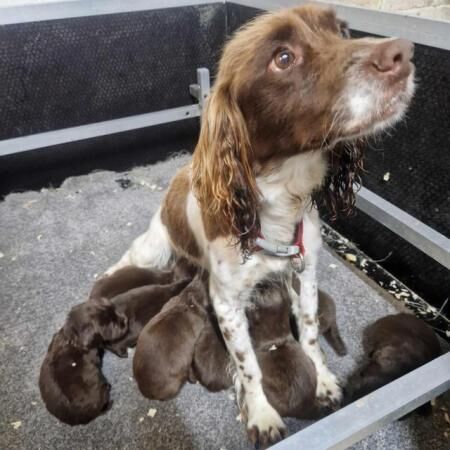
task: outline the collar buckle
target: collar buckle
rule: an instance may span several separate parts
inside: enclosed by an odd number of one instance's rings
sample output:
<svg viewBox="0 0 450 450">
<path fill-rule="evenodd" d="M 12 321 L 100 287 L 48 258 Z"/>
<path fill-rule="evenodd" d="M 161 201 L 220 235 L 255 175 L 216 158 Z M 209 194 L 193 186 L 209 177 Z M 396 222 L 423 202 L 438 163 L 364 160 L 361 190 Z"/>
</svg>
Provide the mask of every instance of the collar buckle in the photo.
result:
<svg viewBox="0 0 450 450">
<path fill-rule="evenodd" d="M 258 237 L 255 242 L 258 247 L 262 249 L 267 253 L 272 256 L 283 257 L 292 257 L 301 254 L 301 248 L 297 245 L 286 245 L 278 244 L 268 241 L 264 238 Z"/>
</svg>

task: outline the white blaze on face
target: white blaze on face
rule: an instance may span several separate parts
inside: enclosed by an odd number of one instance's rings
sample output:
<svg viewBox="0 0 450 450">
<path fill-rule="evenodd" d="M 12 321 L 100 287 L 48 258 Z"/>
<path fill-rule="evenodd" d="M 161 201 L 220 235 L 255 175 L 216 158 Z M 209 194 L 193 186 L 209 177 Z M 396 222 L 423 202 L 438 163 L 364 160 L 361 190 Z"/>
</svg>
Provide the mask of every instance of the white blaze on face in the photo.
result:
<svg viewBox="0 0 450 450">
<path fill-rule="evenodd" d="M 370 94 L 367 92 L 361 91 L 363 92 L 358 92 L 350 96 L 350 108 L 352 117 L 357 118 L 361 118 L 361 116 L 366 116 L 372 112 L 373 104 Z"/>
</svg>

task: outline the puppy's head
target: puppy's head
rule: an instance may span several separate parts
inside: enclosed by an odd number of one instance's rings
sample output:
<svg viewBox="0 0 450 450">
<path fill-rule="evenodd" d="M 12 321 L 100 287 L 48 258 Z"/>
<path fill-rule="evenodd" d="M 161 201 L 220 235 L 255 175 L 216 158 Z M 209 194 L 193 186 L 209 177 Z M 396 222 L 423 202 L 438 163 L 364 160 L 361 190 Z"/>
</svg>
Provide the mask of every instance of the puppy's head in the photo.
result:
<svg viewBox="0 0 450 450">
<path fill-rule="evenodd" d="M 78 305 L 72 308 L 63 327 L 63 332 L 67 339 L 74 345 L 86 348 L 90 348 L 100 346 L 105 342 L 119 339 L 127 333 L 128 327 L 128 320 L 125 315 L 117 312 L 114 304 L 105 298 L 99 298 L 97 299 L 91 299 L 87 302 Z"/>
<path fill-rule="evenodd" d="M 257 235 L 258 229 L 257 209 L 259 196 L 255 175 L 268 169 L 266 163 L 310 150 L 331 149 L 338 141 L 349 141 L 382 130 L 402 117 L 414 91 L 412 56 L 413 48 L 411 43 L 398 39 L 349 39 L 348 30 L 331 9 L 317 6 L 304 6 L 260 16 L 237 32 L 224 48 L 214 88 L 205 110 L 199 141 L 194 154 L 192 170 L 195 193 L 202 207 L 238 237 L 244 250 Z"/>
<path fill-rule="evenodd" d="M 39 385 L 42 398 L 48 410 L 61 421 L 71 425 L 86 424 L 104 412 L 111 406 L 110 393 L 111 387 L 101 372 L 101 355 L 97 349 L 86 350 L 78 346 L 71 346 L 61 331 L 54 336 L 40 370 Z"/>
</svg>

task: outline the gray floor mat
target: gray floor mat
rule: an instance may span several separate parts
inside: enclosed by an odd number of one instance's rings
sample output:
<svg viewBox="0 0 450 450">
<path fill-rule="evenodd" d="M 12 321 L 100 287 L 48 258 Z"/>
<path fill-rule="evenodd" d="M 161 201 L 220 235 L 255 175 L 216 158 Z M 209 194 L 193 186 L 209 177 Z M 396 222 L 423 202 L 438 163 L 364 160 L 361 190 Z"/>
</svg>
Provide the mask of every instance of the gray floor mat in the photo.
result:
<svg viewBox="0 0 450 450">
<path fill-rule="evenodd" d="M 69 179 L 58 189 L 9 195 L 0 206 L 0 449 L 17 449 L 244 449 L 249 448 L 242 425 L 235 419 L 238 413 L 231 391 L 212 394 L 197 385 L 186 385 L 178 397 L 168 402 L 149 402 L 140 395 L 132 378 L 131 359 L 122 360 L 108 354 L 104 361 L 104 372 L 112 385 L 113 409 L 87 426 L 70 427 L 60 423 L 46 411 L 40 398 L 37 382 L 39 368 L 53 333 L 61 326 L 70 307 L 85 298 L 96 276 L 117 260 L 136 236 L 145 230 L 152 214 L 159 204 L 170 179 L 178 168 L 187 161 L 188 156 L 180 156 L 163 163 L 133 170 L 126 174 L 100 172 Z M 330 366 L 342 380 L 354 369 L 361 354 L 360 335 L 365 325 L 396 310 L 382 295 L 325 248 L 320 259 L 320 286 L 335 298 L 338 311 L 338 320 L 350 354 L 343 358 L 336 357 L 324 343 Z M 437 449 L 446 447 L 444 414 L 435 414 L 429 418 L 414 417 L 391 424 L 355 446 L 359 449 Z M 298 431 L 309 423 L 288 419 L 289 432 Z M 118 179 L 129 179 L 128 188 L 122 189 Z M 157 409 L 153 419 L 147 414 L 149 408 Z"/>
</svg>

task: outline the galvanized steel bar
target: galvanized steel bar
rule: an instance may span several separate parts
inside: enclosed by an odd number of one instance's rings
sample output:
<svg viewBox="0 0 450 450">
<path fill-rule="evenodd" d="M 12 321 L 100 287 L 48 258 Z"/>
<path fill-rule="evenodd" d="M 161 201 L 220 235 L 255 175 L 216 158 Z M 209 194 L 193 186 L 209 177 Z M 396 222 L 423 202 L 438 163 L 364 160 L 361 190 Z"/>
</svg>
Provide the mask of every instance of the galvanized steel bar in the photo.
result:
<svg viewBox="0 0 450 450">
<path fill-rule="evenodd" d="M 447 50 L 450 50 L 450 22 L 430 19 L 402 14 L 349 6 L 345 6 L 333 3 L 329 3 L 337 12 L 340 17 L 348 21 L 351 28 L 365 32 L 385 36 L 389 36 L 405 38 L 417 43 Z M 266 10 L 272 10 L 284 7 L 288 7 L 297 6 L 304 3 L 312 3 L 308 0 L 233 0 L 233 3 Z M 323 1 L 314 1 L 317 3 L 327 3 Z"/>
<path fill-rule="evenodd" d="M 223 1 L 213 0 L 104 0 L 79 0 L 75 1 L 67 1 L 11 6 L 0 7 L 0 25 L 62 19 L 91 16 L 132 12 L 157 9 L 216 3 L 223 3 Z"/>
<path fill-rule="evenodd" d="M 404 239 L 450 270 L 450 240 L 414 217 L 372 192 L 365 188 L 361 188 L 357 195 L 356 206 L 362 211 L 397 234 Z"/>
<path fill-rule="evenodd" d="M 200 117 L 200 108 L 198 104 L 169 109 L 122 118 L 52 131 L 46 132 L 0 141 L 0 156 L 2 156 L 72 142 L 128 131 L 152 126 L 196 117 Z"/>
<path fill-rule="evenodd" d="M 316 422 L 305 429 L 291 436 L 270 448 L 274 450 L 294 450 L 305 449 L 312 450 L 345 449 L 366 437 L 385 425 L 401 417 L 446 391 L 450 388 L 450 352 L 392 382 L 342 409 Z"/>
</svg>

